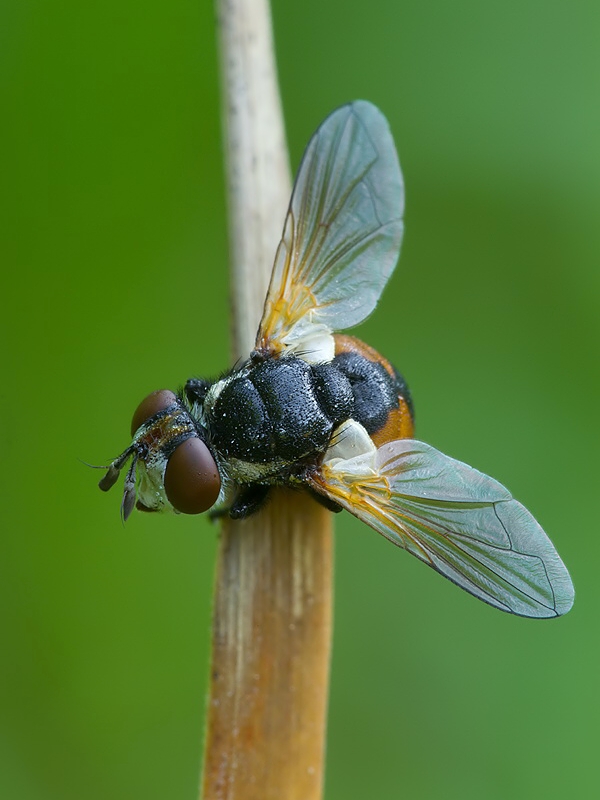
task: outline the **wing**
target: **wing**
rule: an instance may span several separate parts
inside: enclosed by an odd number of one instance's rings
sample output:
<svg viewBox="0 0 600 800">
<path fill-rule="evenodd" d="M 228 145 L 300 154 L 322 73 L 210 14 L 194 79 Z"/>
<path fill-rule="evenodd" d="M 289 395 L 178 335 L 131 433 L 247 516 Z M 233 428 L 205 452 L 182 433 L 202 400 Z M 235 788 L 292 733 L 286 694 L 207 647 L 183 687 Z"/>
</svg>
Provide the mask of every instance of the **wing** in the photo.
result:
<svg viewBox="0 0 600 800">
<path fill-rule="evenodd" d="M 316 131 L 308 145 L 299 168 L 273 270 L 256 344 L 258 348 L 280 353 L 291 347 L 306 353 L 306 340 L 357 325 L 373 311 L 398 258 L 403 228 L 404 189 L 397 155 L 387 120 L 376 107 L 365 101 L 358 101 L 342 107 L 331 114 Z"/>
<path fill-rule="evenodd" d="M 331 458 L 310 481 L 314 489 L 341 505 L 395 544 L 411 553 L 468 592 L 495 607 L 521 616 L 541 618 L 558 616 L 567 612 L 573 604 L 574 590 L 569 574 L 550 540 L 530 513 L 500 484 L 491 478 L 419 441 L 406 439 L 391 442 L 368 454 L 350 458 Z"/>
</svg>

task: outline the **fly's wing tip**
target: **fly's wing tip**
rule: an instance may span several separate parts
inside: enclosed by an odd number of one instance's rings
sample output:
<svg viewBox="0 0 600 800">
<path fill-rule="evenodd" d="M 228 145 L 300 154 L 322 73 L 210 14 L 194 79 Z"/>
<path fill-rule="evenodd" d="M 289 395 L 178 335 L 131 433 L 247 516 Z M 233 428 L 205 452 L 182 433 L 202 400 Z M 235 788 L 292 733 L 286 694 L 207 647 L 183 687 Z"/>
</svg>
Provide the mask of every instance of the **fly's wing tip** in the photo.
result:
<svg viewBox="0 0 600 800">
<path fill-rule="evenodd" d="M 561 583 L 559 592 L 557 590 L 556 607 L 556 616 L 562 616 L 569 612 L 573 607 L 575 596 L 575 589 L 569 574 L 565 567 L 565 575 Z"/>
</svg>

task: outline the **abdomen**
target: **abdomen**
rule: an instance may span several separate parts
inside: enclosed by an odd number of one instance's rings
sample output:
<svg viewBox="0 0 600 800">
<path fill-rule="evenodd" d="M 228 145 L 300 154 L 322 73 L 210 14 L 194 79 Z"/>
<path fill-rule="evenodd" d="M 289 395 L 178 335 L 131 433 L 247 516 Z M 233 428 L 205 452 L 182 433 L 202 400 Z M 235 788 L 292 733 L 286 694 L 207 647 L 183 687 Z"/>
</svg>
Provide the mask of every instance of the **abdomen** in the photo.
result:
<svg viewBox="0 0 600 800">
<path fill-rule="evenodd" d="M 412 438 L 414 434 L 414 414 L 412 401 L 406 382 L 397 370 L 373 348 L 352 336 L 335 334 L 335 356 L 332 363 L 347 377 L 351 385 L 354 398 L 353 418 L 364 426 L 378 448 L 386 442 L 402 438 Z"/>
</svg>

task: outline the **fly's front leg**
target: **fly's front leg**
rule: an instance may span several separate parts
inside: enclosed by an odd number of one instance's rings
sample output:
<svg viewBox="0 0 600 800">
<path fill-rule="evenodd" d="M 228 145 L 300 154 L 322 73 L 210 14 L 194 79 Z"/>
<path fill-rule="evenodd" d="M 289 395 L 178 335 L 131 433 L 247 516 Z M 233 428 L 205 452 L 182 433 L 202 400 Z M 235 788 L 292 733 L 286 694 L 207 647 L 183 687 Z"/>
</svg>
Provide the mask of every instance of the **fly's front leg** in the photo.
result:
<svg viewBox="0 0 600 800">
<path fill-rule="evenodd" d="M 264 503 L 267 497 L 270 487 L 269 485 L 261 484 L 250 484 L 242 489 L 233 502 L 229 511 L 229 514 L 232 519 L 242 519 L 251 515 L 258 511 Z"/>
<path fill-rule="evenodd" d="M 331 512 L 338 513 L 342 511 L 343 507 L 331 499 L 320 494 L 311 487 L 305 487 L 305 491 L 307 491 L 310 496 L 321 505 Z"/>
<path fill-rule="evenodd" d="M 209 513 L 211 520 L 216 520 L 228 515 L 231 519 L 243 519 L 253 514 L 259 510 L 264 503 L 269 492 L 270 486 L 263 484 L 250 484 L 240 489 L 237 495 L 229 506 L 225 506 Z"/>
</svg>

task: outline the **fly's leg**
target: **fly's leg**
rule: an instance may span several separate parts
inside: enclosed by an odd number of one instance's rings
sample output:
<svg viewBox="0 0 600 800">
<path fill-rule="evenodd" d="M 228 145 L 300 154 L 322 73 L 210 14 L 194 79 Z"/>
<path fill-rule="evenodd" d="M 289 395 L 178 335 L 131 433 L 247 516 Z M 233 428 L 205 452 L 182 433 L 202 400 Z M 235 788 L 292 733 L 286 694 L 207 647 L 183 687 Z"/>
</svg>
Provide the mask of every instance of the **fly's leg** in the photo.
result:
<svg viewBox="0 0 600 800">
<path fill-rule="evenodd" d="M 331 512 L 338 513 L 342 511 L 343 507 L 334 501 L 322 495 L 315 490 L 311 487 L 306 486 L 305 489 L 311 497 L 321 505 Z"/>
<path fill-rule="evenodd" d="M 233 502 L 228 512 L 231 519 L 242 519 L 251 515 L 259 510 L 266 500 L 270 487 L 269 485 L 261 484 L 250 484 L 242 489 Z"/>
</svg>

